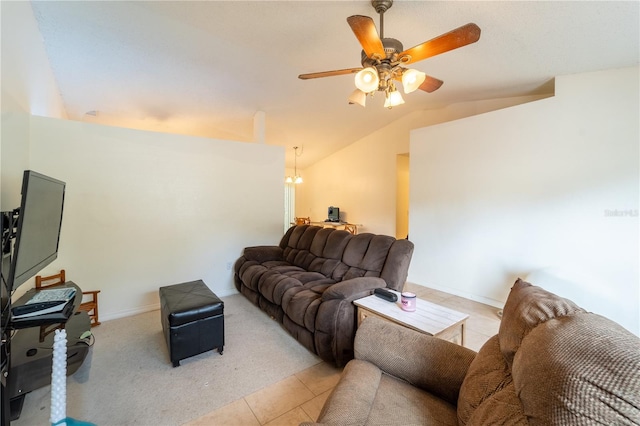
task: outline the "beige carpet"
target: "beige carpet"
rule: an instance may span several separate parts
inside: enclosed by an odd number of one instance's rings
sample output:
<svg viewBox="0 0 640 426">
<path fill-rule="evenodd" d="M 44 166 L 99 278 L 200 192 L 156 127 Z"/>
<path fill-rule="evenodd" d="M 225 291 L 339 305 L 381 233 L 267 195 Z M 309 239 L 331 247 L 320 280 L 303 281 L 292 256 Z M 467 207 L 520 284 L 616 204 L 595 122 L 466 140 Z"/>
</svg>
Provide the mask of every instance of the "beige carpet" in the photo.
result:
<svg viewBox="0 0 640 426">
<path fill-rule="evenodd" d="M 211 351 L 182 361 L 180 367 L 172 368 L 162 330 L 159 310 L 126 318 L 104 322 L 93 330 L 96 340 L 89 357 L 83 366 L 67 380 L 67 415 L 75 419 L 93 422 L 100 426 L 117 425 L 181 425 L 322 361 L 307 350 L 294 339 L 277 323 L 240 295 L 224 297 L 225 329 L 224 355 Z M 49 425 L 50 405 L 50 387 L 46 386 L 27 395 L 20 419 L 11 424 L 16 426 Z"/>
</svg>

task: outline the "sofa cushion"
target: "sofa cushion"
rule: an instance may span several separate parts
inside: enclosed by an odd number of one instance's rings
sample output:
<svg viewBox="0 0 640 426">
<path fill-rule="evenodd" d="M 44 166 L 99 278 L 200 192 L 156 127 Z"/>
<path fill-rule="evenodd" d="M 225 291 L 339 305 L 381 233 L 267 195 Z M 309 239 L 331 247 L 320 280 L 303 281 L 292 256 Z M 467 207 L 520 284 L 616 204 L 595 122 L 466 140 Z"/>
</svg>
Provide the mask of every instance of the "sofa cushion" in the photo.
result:
<svg viewBox="0 0 640 426">
<path fill-rule="evenodd" d="M 533 329 L 540 324 L 551 319 L 581 313 L 586 311 L 569 300 L 556 295 L 522 280 L 517 279 L 508 297 L 503 310 L 503 315 L 498 335 L 499 335 L 500 347 L 506 362 L 511 368 L 513 361 L 513 357 L 518 350 L 524 337 Z"/>
<path fill-rule="evenodd" d="M 608 425 L 640 425 L 640 339 L 613 321 L 593 313 L 582 313 L 552 319 L 540 325 L 527 334 L 514 358 L 512 372 L 515 389 L 521 400 L 524 411 L 531 424 L 546 425 L 550 424 L 575 425 L 597 424 Z"/>
<path fill-rule="evenodd" d="M 349 268 L 347 272 L 343 275 L 343 280 L 364 276 L 371 277 L 379 277 L 382 270 L 390 248 L 396 239 L 392 237 L 383 235 L 376 235 L 368 233 L 364 233 L 353 236 L 349 241 L 345 249 L 342 260 Z"/>
<path fill-rule="evenodd" d="M 294 230 L 289 235 L 288 241 L 283 249 L 283 259 L 291 264 L 308 270 L 308 268 L 311 263 L 317 256 L 310 251 L 314 239 L 316 235 L 322 228 L 306 225 L 293 227 Z"/>
<path fill-rule="evenodd" d="M 498 336 L 501 352 L 512 376 L 514 392 L 520 400 L 523 411 L 529 423 L 542 425 L 553 424 L 640 424 L 640 339 L 614 322 L 595 314 L 589 313 L 568 300 L 518 279 L 512 289 L 506 303 Z"/>
<path fill-rule="evenodd" d="M 474 351 L 441 339 L 415 332 L 397 324 L 374 317 L 368 317 L 360 324 L 355 340 L 355 358 L 374 363 L 384 371 L 406 381 L 414 386 L 428 391 L 435 396 L 455 405 L 459 397 L 459 390 L 465 378 L 467 370 L 476 355 Z M 383 335 L 384 343 L 379 342 Z M 398 357 L 398 353 L 402 353 L 402 357 Z"/>
<path fill-rule="evenodd" d="M 303 327 L 312 332 L 315 332 L 315 323 L 317 311 L 321 301 L 321 294 L 318 293 L 310 289 L 305 289 L 291 293 L 291 297 L 282 306 L 285 313 L 293 322 Z"/>
<path fill-rule="evenodd" d="M 522 425 L 528 424 L 520 402 L 515 393 L 513 382 L 510 371 L 500 350 L 498 335 L 489 339 L 479 351 L 470 366 L 459 393 L 457 413 L 459 424 L 464 425 L 468 424 L 479 425 L 497 424 Z"/>
<path fill-rule="evenodd" d="M 280 273 L 272 270 L 268 270 L 261 275 L 258 286 L 258 290 L 261 295 L 270 302 L 278 305 L 282 305 L 282 299 L 289 290 L 297 288 L 303 289 L 302 284 L 298 279 Z"/>
<path fill-rule="evenodd" d="M 328 398 L 319 417 L 324 424 L 349 425 L 387 425 L 391 424 L 414 425 L 425 425 L 429 424 L 446 425 L 457 425 L 457 421 L 454 406 L 404 381 L 382 373 L 377 366 L 368 362 L 356 359 L 348 363 L 344 370 L 341 380 Z"/>
</svg>

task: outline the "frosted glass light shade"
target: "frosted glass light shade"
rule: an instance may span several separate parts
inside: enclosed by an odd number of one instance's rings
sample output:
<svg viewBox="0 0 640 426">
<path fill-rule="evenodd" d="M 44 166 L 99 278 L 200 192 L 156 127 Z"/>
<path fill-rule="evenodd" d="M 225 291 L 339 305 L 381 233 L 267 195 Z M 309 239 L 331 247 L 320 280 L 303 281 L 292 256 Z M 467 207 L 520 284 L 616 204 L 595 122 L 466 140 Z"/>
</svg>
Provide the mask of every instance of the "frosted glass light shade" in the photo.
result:
<svg viewBox="0 0 640 426">
<path fill-rule="evenodd" d="M 366 99 L 366 93 L 359 89 L 355 89 L 349 97 L 349 103 L 352 104 L 357 104 L 363 107 L 365 107 Z"/>
<path fill-rule="evenodd" d="M 402 77 L 402 81 L 403 87 L 405 94 L 410 93 L 418 89 L 423 82 L 425 81 L 426 77 L 425 73 L 418 71 L 414 69 L 409 69 L 403 73 Z"/>
<path fill-rule="evenodd" d="M 355 77 L 355 84 L 357 88 L 365 93 L 368 93 L 378 89 L 379 83 L 379 77 L 376 69 L 372 67 L 367 67 L 357 73 Z"/>
<path fill-rule="evenodd" d="M 303 180 L 301 176 L 296 176 L 294 180 L 294 183 L 297 184 L 303 183 Z"/>
<path fill-rule="evenodd" d="M 285 179 L 285 183 L 293 183 L 293 178 L 291 176 L 287 176 Z"/>
<path fill-rule="evenodd" d="M 394 91 L 389 92 L 384 104 L 384 107 L 391 109 L 392 107 L 400 105 L 405 103 L 399 91 L 396 90 Z"/>
</svg>

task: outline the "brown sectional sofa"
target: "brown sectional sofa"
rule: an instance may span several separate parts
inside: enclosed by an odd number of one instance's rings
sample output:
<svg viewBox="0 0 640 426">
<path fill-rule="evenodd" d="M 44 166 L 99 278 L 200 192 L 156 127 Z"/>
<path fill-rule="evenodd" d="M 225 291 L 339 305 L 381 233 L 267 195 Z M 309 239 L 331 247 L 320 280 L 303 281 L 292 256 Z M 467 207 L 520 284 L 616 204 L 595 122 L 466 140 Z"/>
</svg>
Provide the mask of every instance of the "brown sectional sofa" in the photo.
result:
<svg viewBox="0 0 640 426">
<path fill-rule="evenodd" d="M 375 288 L 387 287 L 401 291 L 405 283 L 414 246 L 409 240 L 397 240 L 393 237 L 366 233 L 353 235 L 345 231 L 308 225 L 292 226 L 285 234 L 277 246 L 247 247 L 234 266 L 234 280 L 236 288 L 251 301 L 282 324 L 287 331 L 306 347 L 324 360 L 341 366 L 353 358 L 353 343 L 356 327 L 356 315 L 353 300 L 370 295 Z"/>
<path fill-rule="evenodd" d="M 339 382 L 327 399 L 316 424 L 357 425 L 571 425 L 640 425 L 640 339 L 616 323 L 596 314 L 587 312 L 570 301 L 518 279 L 513 287 L 506 303 L 499 333 L 487 341 L 477 354 L 472 350 L 375 318 L 366 318 L 358 330 L 355 341 L 355 359 L 348 363 Z"/>
</svg>

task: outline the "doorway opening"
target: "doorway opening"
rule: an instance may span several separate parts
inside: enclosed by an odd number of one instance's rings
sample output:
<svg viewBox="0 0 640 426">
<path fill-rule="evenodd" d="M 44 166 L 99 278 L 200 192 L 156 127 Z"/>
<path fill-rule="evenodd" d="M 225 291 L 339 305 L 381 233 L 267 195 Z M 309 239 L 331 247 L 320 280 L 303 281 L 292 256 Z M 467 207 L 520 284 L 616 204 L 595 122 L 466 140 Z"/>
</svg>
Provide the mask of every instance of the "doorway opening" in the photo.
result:
<svg viewBox="0 0 640 426">
<path fill-rule="evenodd" d="M 396 191 L 396 239 L 403 239 L 408 238 L 409 228 L 409 178 L 410 158 L 409 153 L 397 154 L 397 165 L 396 169 L 397 177 L 396 182 L 397 186 Z"/>
</svg>

